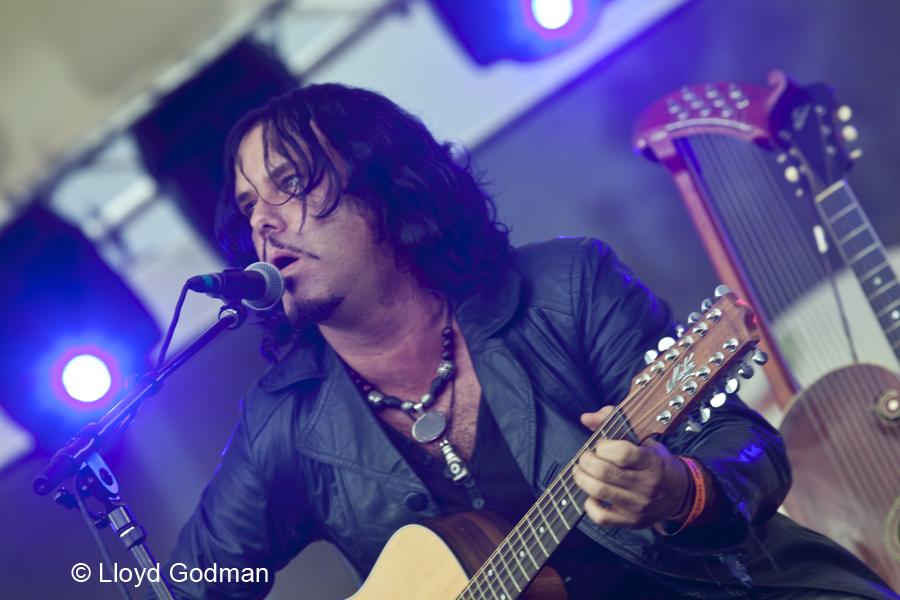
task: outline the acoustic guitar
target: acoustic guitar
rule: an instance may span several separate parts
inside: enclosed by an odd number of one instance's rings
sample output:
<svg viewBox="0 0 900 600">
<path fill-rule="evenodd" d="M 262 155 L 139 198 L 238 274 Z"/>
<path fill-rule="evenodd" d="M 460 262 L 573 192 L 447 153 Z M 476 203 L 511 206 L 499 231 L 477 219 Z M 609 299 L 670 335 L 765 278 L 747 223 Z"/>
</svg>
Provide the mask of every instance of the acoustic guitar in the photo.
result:
<svg viewBox="0 0 900 600">
<path fill-rule="evenodd" d="M 741 360 L 759 339 L 753 310 L 725 289 L 715 303 L 704 303 L 704 311 L 677 340 L 666 347 L 633 380 L 629 393 L 511 531 L 494 521 L 489 511 L 463 513 L 400 529 L 388 542 L 366 582 L 353 599 L 426 598 L 430 600 L 465 600 L 566 599 L 566 590 L 560 578 L 544 563 L 582 517 L 587 496 L 573 481 L 572 468 L 581 454 L 593 450 L 600 439 L 623 439 L 639 444 L 651 436 L 667 434 L 686 423 L 690 431 L 698 431 L 709 416 L 710 407 L 701 405 L 705 402 L 718 407 L 725 399 L 723 390 L 734 390 L 731 372 L 738 371 L 744 376 L 753 371 Z M 755 362 L 765 362 L 765 356 L 756 348 L 753 355 Z"/>
<path fill-rule="evenodd" d="M 855 364 L 831 372 L 797 395 L 786 408 L 781 427 L 794 469 L 794 486 L 784 506 L 795 519 L 825 534 L 849 548 L 896 589 L 900 589 L 900 376 L 877 365 Z M 791 165 L 785 167 L 788 180 L 805 182 L 813 197 L 821 228 L 817 236 L 822 251 L 826 251 L 824 236 L 826 231 L 849 271 L 855 275 L 895 355 L 900 359 L 900 284 L 888 260 L 884 247 L 843 175 L 851 164 L 839 138 L 856 139 L 846 107 L 839 108 L 830 90 L 822 84 L 805 88 L 791 100 L 786 120 L 778 125 L 779 137 L 787 146 Z"/>
</svg>

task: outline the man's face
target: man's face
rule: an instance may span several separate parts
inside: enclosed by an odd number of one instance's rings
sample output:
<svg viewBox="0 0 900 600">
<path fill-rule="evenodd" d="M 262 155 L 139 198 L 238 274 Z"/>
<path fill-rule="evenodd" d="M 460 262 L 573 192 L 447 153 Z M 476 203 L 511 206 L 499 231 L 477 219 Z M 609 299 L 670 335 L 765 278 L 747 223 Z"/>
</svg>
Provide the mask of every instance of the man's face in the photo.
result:
<svg viewBox="0 0 900 600">
<path fill-rule="evenodd" d="M 345 195 L 336 211 L 323 219 L 315 218 L 329 198 L 330 178 L 326 176 L 304 199 L 291 196 L 293 190 L 304 189 L 306 173 L 296 173 L 290 161 L 270 150 L 268 168 L 265 161 L 262 125 L 257 125 L 241 142 L 236 163 L 235 197 L 238 208 L 249 220 L 255 249 L 259 259 L 278 267 L 286 283 L 283 300 L 289 320 L 296 326 L 311 323 L 334 324 L 362 317 L 364 312 L 384 302 L 400 275 L 386 243 L 377 244 L 370 227 L 354 198 Z M 346 170 L 343 162 L 313 124 L 316 134 L 343 179 Z"/>
</svg>

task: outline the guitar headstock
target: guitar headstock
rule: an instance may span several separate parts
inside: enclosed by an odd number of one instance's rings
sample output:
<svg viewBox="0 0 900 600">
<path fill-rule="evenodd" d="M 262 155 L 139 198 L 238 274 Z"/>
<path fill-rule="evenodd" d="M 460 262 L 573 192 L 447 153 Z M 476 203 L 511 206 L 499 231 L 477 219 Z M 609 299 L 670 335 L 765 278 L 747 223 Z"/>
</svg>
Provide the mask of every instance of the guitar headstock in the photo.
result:
<svg viewBox="0 0 900 600">
<path fill-rule="evenodd" d="M 785 176 L 790 183 L 799 183 L 804 178 L 813 196 L 842 179 L 852 165 L 852 160 L 862 154 L 859 148 L 849 152 L 843 143 L 856 143 L 859 133 L 849 122 L 852 114 L 848 106 L 838 106 L 832 89 L 824 84 L 813 84 L 802 88 L 793 87 L 791 93 L 782 96 L 771 115 L 771 130 L 776 133 L 779 144 L 786 149 L 787 155 L 779 160 L 786 163 Z"/>
<path fill-rule="evenodd" d="M 709 399 L 713 407 L 721 404 L 725 398 L 723 394 L 737 392 L 737 379 L 732 376 L 737 373 L 746 378 L 752 375 L 752 367 L 741 360 L 759 340 L 754 310 L 720 285 L 721 293 L 716 301 L 705 300 L 702 313 L 693 313 L 688 319 L 689 325 L 677 340 L 662 340 L 659 352 L 651 351 L 646 356 L 648 366 L 633 378 L 628 396 L 618 407 L 620 412 L 628 421 L 638 440 L 642 441 L 652 435 L 670 433 L 698 407 L 702 400 Z M 765 354 L 755 348 L 752 359 L 761 365 L 766 361 Z"/>
<path fill-rule="evenodd" d="M 708 134 L 728 135 L 767 147 L 778 146 L 770 130 L 770 114 L 788 88 L 790 81 L 782 71 L 773 71 L 769 77 L 769 87 L 733 82 L 716 82 L 684 87 L 657 100 L 644 111 L 636 123 L 632 144 L 636 153 L 642 153 L 650 159 L 664 163 L 677 158 L 674 142 L 680 138 Z"/>
</svg>

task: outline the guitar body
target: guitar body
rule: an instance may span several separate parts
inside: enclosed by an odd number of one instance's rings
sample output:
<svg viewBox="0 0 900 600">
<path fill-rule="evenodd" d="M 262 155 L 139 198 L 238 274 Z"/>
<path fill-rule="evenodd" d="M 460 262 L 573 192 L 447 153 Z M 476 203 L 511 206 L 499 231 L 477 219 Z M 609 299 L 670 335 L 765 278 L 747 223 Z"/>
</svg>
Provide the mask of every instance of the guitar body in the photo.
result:
<svg viewBox="0 0 900 600">
<path fill-rule="evenodd" d="M 833 371 L 796 396 L 787 408 L 781 427 L 794 473 L 794 484 L 784 506 L 796 521 L 837 541 L 865 562 L 895 589 L 900 589 L 900 423 L 897 419 L 900 394 L 900 377 L 884 368 L 873 365 L 854 365 Z"/>
<path fill-rule="evenodd" d="M 371 573 L 359 591 L 352 596 L 352 600 L 392 600 L 396 598 L 419 598 L 423 600 L 454 600 L 460 595 L 471 577 L 506 537 L 511 528 L 499 515 L 490 511 L 473 511 L 439 518 L 420 525 L 413 525 L 402 528 L 389 540 Z M 527 600 L 566 600 L 567 596 L 563 582 L 552 568 L 544 567 L 519 598 Z M 495 598 L 487 589 L 484 595 L 465 595 L 466 598 Z"/>
</svg>

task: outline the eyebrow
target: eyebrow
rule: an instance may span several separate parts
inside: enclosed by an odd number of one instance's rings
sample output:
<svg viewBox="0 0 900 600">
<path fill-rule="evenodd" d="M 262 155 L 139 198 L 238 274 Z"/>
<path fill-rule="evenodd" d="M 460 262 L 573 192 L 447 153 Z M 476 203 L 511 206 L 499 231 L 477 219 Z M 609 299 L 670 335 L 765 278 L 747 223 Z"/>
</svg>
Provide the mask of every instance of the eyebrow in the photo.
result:
<svg viewBox="0 0 900 600">
<path fill-rule="evenodd" d="M 285 161 L 268 173 L 268 179 L 278 188 L 278 181 L 276 181 L 289 172 L 297 172 L 293 164 L 289 161 Z M 240 207 L 242 203 L 248 201 L 253 197 L 259 195 L 255 185 L 251 184 L 253 191 L 245 191 L 235 196 L 235 205 Z"/>
</svg>

